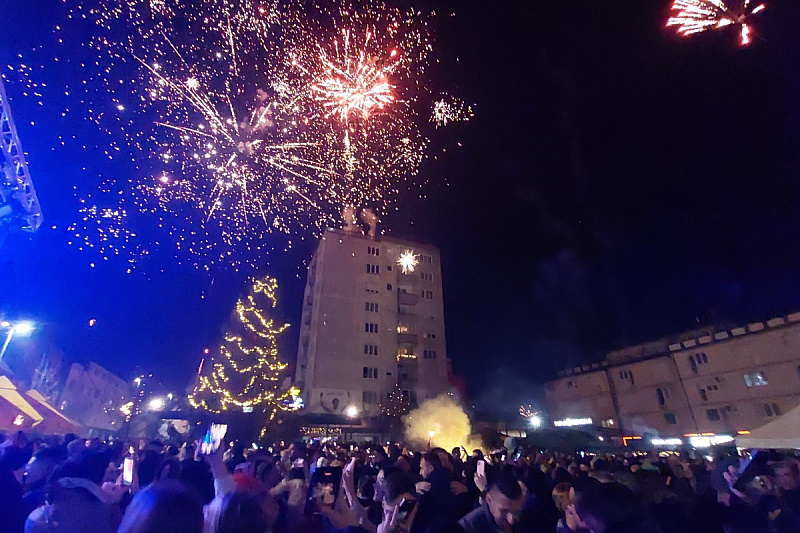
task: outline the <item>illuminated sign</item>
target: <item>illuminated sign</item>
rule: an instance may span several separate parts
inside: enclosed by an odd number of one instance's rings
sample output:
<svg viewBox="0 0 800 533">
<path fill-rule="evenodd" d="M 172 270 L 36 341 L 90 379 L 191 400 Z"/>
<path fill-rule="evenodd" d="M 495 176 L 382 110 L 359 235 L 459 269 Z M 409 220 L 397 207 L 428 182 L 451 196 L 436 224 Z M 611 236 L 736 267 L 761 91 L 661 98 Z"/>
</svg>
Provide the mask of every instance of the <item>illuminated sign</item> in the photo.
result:
<svg viewBox="0 0 800 533">
<path fill-rule="evenodd" d="M 650 441 L 655 446 L 678 446 L 683 444 L 682 440 L 678 438 L 655 438 Z"/>
<path fill-rule="evenodd" d="M 553 422 L 555 427 L 568 427 L 588 425 L 592 424 L 592 418 L 567 418 L 563 420 L 557 420 Z"/>
<path fill-rule="evenodd" d="M 734 438 L 729 435 L 715 435 L 697 435 L 689 436 L 689 441 L 690 445 L 696 448 L 707 448 L 716 445 L 733 442 Z"/>
</svg>

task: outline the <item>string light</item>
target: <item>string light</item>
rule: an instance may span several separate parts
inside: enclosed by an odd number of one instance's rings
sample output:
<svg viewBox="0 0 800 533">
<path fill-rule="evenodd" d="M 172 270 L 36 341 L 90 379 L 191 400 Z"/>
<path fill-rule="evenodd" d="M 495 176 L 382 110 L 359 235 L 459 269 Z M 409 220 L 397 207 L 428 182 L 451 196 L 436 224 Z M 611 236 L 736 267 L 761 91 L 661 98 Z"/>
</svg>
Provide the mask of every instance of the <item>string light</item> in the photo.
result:
<svg viewBox="0 0 800 533">
<path fill-rule="evenodd" d="M 267 303 L 267 309 L 275 308 L 277 304 L 276 292 L 278 287 L 277 279 L 268 277 L 261 280 L 255 280 L 249 295 L 237 301 L 234 314 L 244 332 L 244 337 L 233 333 L 226 334 L 217 355 L 205 366 L 210 369 L 208 373 L 198 375 L 198 383 L 187 399 L 191 406 L 217 413 L 234 407 L 249 413 L 255 406 L 263 405 L 265 409 L 271 408 L 270 421 L 274 418 L 277 410 L 297 410 L 299 391 L 295 386 L 284 392 L 279 390 L 279 382 L 288 365 L 279 359 L 277 337 L 288 328 L 289 324 L 277 325 L 260 303 Z M 252 343 L 246 337 L 251 337 L 256 341 Z"/>
</svg>

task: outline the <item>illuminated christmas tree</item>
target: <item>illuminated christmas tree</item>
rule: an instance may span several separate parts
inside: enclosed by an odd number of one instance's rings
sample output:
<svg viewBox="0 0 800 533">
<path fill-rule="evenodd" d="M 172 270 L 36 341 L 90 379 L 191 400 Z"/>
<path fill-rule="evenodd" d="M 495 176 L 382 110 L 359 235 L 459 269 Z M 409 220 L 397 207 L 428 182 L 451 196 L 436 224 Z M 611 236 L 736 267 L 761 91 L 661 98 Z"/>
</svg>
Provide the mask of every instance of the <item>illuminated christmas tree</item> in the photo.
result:
<svg viewBox="0 0 800 533">
<path fill-rule="evenodd" d="M 282 391 L 283 374 L 288 365 L 279 359 L 277 337 L 288 328 L 289 324 L 278 325 L 270 315 L 277 304 L 276 291 L 279 283 L 274 278 L 268 277 L 262 280 L 255 281 L 248 296 L 238 300 L 235 307 L 232 331 L 226 334 L 217 354 L 202 363 L 199 369 L 195 386 L 187 399 L 193 407 L 217 413 L 223 411 L 237 409 L 245 412 L 260 411 L 270 411 L 272 419 L 278 409 L 293 410 L 297 408 L 297 396 L 300 392 L 294 387 Z"/>
</svg>

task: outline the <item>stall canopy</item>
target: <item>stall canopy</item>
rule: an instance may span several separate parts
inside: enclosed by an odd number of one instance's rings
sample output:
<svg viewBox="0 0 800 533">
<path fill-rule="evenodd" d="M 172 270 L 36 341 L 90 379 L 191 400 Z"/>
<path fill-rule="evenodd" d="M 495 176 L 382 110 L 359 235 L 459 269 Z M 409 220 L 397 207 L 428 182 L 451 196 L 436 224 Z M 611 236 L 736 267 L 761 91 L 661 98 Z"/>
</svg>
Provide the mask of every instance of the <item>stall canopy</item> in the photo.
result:
<svg viewBox="0 0 800 533">
<path fill-rule="evenodd" d="M 80 424 L 66 417 L 46 401 L 42 395 L 33 389 L 25 392 L 18 390 L 8 377 L 0 375 L 0 430 L 5 431 L 21 429 L 26 430 L 31 430 L 46 434 L 57 433 L 77 432 L 80 428 Z"/>
<path fill-rule="evenodd" d="M 739 448 L 788 449 L 800 449 L 800 405 L 785 414 L 774 420 L 756 429 L 752 430 L 749 435 L 741 435 L 736 438 L 736 443 Z"/>
</svg>

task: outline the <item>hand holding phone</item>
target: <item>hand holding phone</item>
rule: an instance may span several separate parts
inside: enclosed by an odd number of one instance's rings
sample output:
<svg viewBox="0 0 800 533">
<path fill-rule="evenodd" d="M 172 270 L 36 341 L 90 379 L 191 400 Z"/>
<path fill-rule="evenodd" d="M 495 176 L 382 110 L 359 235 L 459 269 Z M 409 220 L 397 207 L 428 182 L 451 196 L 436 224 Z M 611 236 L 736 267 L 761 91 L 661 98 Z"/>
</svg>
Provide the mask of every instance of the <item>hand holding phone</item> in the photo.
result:
<svg viewBox="0 0 800 533">
<path fill-rule="evenodd" d="M 125 457 L 123 463 L 123 475 L 122 477 L 124 485 L 129 486 L 133 483 L 133 462 L 134 462 L 132 457 Z"/>
<path fill-rule="evenodd" d="M 211 424 L 203 439 L 200 444 L 200 452 L 204 455 L 212 455 L 218 450 L 227 432 L 227 424 Z"/>
</svg>

